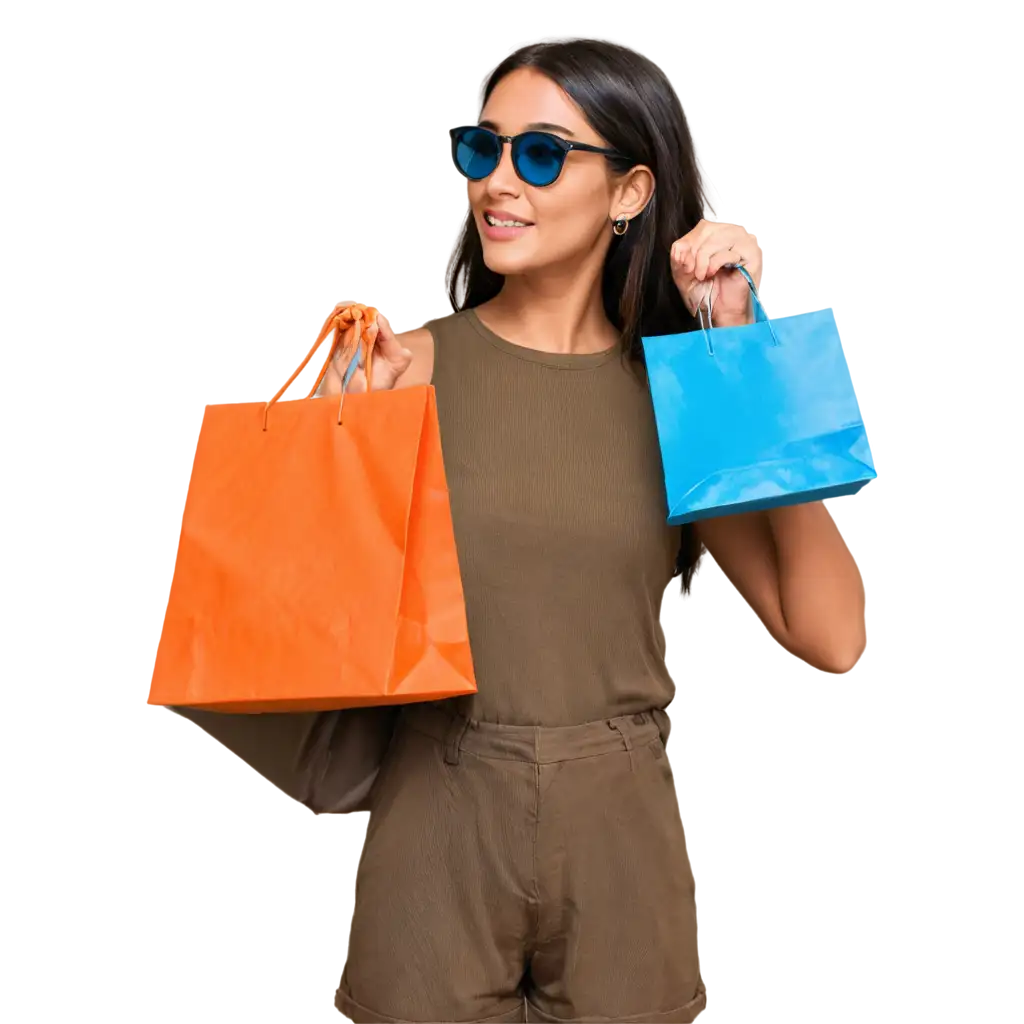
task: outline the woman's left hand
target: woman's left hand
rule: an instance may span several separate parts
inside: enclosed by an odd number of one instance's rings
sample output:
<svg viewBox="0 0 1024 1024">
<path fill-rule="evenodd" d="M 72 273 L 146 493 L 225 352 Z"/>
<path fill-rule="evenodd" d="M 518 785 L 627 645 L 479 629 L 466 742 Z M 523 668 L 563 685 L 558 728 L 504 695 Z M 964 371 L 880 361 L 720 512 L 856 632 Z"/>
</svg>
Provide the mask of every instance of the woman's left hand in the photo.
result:
<svg viewBox="0 0 1024 1024">
<path fill-rule="evenodd" d="M 749 285 L 739 270 L 727 268 L 726 264 L 742 264 L 759 287 L 762 270 L 762 253 L 754 235 L 737 225 L 702 220 L 691 231 L 673 243 L 670 252 L 670 263 L 673 279 L 688 309 L 695 315 L 699 304 L 706 313 L 710 291 L 713 321 L 716 326 L 731 326 L 753 322 Z"/>
</svg>

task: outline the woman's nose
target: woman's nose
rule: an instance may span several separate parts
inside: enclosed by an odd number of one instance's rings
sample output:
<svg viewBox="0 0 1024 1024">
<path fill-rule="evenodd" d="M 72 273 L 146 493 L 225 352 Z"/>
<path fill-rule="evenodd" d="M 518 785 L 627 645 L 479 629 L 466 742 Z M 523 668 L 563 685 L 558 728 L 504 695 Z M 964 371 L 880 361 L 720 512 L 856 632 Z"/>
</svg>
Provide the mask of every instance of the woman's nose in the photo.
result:
<svg viewBox="0 0 1024 1024">
<path fill-rule="evenodd" d="M 488 191 L 497 194 L 513 195 L 518 194 L 521 183 L 515 172 L 512 160 L 510 143 L 503 141 L 501 155 L 497 166 L 487 180 Z"/>
</svg>

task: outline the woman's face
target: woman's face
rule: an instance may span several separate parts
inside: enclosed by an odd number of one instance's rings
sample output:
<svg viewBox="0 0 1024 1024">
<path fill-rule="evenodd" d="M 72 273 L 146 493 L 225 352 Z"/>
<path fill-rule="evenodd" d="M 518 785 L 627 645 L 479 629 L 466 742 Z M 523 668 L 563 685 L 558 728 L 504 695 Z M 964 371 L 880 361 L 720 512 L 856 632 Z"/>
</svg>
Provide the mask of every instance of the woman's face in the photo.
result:
<svg viewBox="0 0 1024 1024">
<path fill-rule="evenodd" d="M 485 180 L 467 182 L 469 202 L 481 239 L 485 263 L 492 271 L 504 275 L 524 274 L 560 264 L 571 264 L 603 242 L 606 248 L 611 236 L 611 220 L 625 212 L 626 217 L 634 214 L 637 196 L 630 197 L 629 178 L 614 177 L 605 158 L 600 154 L 570 151 L 557 181 L 546 187 L 529 186 L 517 176 L 512 164 L 510 145 L 505 144 L 498 167 Z M 531 129 L 548 131 L 570 140 L 606 147 L 610 144 L 593 130 L 572 100 L 548 77 L 532 69 L 519 69 L 509 74 L 496 86 L 483 109 L 479 123 L 497 133 L 512 136 Z M 492 214 L 499 220 L 525 222 L 525 228 L 495 229 L 487 222 Z"/>
</svg>

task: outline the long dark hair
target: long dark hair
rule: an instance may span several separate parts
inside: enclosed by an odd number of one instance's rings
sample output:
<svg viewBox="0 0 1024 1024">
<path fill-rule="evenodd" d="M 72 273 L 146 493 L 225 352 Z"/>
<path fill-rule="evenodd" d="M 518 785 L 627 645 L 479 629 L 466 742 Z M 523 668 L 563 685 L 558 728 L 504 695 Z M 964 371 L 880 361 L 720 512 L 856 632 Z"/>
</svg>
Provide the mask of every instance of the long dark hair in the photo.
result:
<svg viewBox="0 0 1024 1024">
<path fill-rule="evenodd" d="M 624 172 L 636 164 L 648 165 L 655 177 L 656 191 L 624 236 L 614 236 L 603 268 L 602 295 L 606 316 L 620 331 L 624 359 L 643 367 L 641 336 L 682 332 L 696 326 L 671 277 L 669 254 L 672 243 L 698 224 L 707 203 L 686 118 L 678 96 L 663 72 L 650 60 L 628 48 L 602 40 L 574 39 L 534 44 L 519 49 L 502 61 L 486 79 L 481 104 L 482 108 L 499 82 L 516 69 L 532 68 L 548 76 L 580 107 L 588 121 L 606 142 L 628 158 L 607 157 L 615 171 Z M 482 304 L 500 293 L 505 278 L 486 267 L 478 231 L 471 213 L 467 217 L 447 269 L 447 287 L 453 309 L 459 311 Z M 674 573 L 682 577 L 682 591 L 687 594 L 703 550 L 692 525 L 685 525 Z"/>
</svg>

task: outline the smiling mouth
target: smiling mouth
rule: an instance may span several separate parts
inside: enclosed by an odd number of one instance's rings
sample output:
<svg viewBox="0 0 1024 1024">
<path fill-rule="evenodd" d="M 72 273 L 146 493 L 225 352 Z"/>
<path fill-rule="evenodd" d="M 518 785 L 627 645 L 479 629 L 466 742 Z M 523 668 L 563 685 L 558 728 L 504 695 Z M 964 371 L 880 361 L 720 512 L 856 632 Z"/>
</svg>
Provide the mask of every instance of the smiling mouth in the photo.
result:
<svg viewBox="0 0 1024 1024">
<path fill-rule="evenodd" d="M 508 219 L 498 219 L 494 217 L 489 213 L 485 212 L 483 215 L 487 224 L 494 227 L 521 227 L 532 226 L 530 222 Z"/>
</svg>

